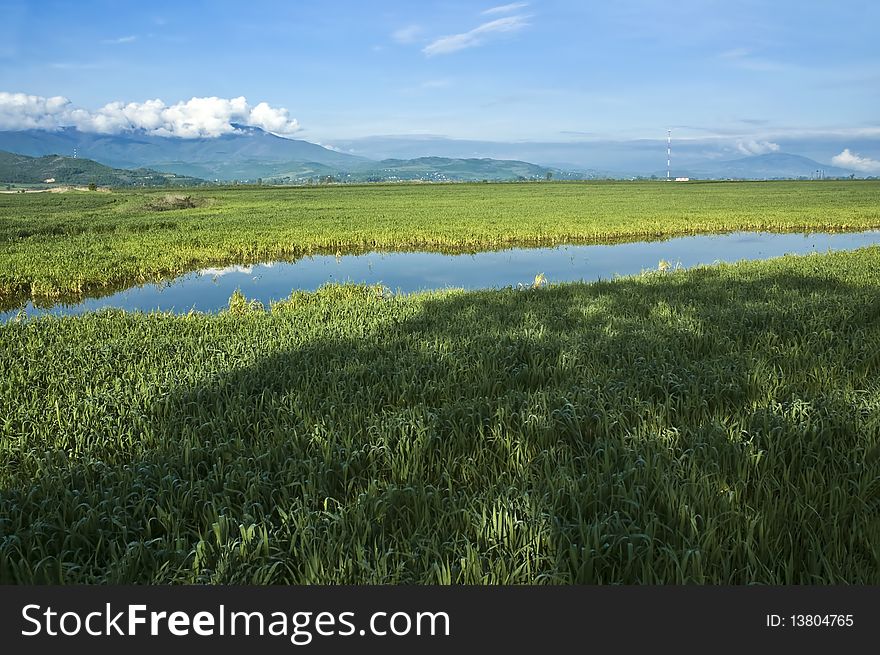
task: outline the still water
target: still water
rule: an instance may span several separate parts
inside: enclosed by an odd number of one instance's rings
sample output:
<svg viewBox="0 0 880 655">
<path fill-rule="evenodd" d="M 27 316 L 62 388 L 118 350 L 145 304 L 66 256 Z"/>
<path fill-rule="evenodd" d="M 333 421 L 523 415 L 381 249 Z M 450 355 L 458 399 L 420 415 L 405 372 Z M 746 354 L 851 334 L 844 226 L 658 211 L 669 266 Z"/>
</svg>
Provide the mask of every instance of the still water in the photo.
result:
<svg viewBox="0 0 880 655">
<path fill-rule="evenodd" d="M 227 307 L 230 295 L 239 288 L 248 299 L 256 299 L 266 304 L 287 297 L 293 289 L 313 290 L 328 282 L 380 283 L 394 291 L 407 292 L 453 287 L 475 289 L 531 284 L 537 274 L 543 273 L 548 282 L 589 281 L 639 273 L 657 267 L 661 259 L 685 268 L 722 262 L 763 259 L 785 255 L 853 249 L 880 243 L 880 230 L 853 233 L 817 234 L 748 232 L 682 237 L 659 241 L 621 243 L 606 245 L 572 245 L 543 248 L 524 248 L 453 255 L 423 252 L 380 252 L 358 255 L 308 257 L 292 262 L 277 262 L 220 268 L 206 268 L 162 283 L 136 286 L 99 298 L 87 298 L 74 304 L 57 304 L 51 307 L 35 307 L 30 301 L 18 308 L 0 313 L 0 322 L 6 321 L 22 309 L 29 315 L 56 314 L 77 314 L 110 307 L 133 311 L 216 312 Z"/>
</svg>

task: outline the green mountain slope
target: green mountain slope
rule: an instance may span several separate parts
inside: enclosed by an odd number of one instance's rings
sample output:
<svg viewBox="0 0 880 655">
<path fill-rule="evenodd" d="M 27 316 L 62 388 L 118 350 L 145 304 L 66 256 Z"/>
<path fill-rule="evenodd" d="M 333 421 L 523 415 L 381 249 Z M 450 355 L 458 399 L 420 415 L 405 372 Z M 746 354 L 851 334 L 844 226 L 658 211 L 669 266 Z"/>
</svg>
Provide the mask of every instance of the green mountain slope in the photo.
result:
<svg viewBox="0 0 880 655">
<path fill-rule="evenodd" d="M 368 160 L 329 149 L 306 141 L 279 137 L 254 127 L 236 125 L 236 132 L 213 138 L 173 138 L 134 132 L 118 134 L 102 134 L 82 132 L 73 128 L 65 128 L 53 131 L 43 130 L 0 131 L 0 149 L 32 156 L 42 156 L 54 153 L 72 155 L 75 149 L 80 155 L 114 167 L 131 169 L 142 167 L 164 170 L 166 162 L 201 166 L 203 170 L 213 172 L 208 179 L 242 179 L 259 175 L 237 175 L 225 177 L 225 165 L 256 161 L 265 163 L 314 162 L 339 169 L 348 168 Z"/>
<path fill-rule="evenodd" d="M 273 173 L 264 172 L 262 178 L 271 182 L 294 182 L 328 176 L 343 182 L 392 181 L 513 181 L 548 179 L 548 173 L 551 179 L 588 179 L 589 175 L 545 167 L 522 161 L 468 158 L 422 157 L 408 160 L 390 159 L 377 162 L 372 161 L 341 169 L 308 162 L 290 163 L 286 166 L 278 166 Z"/>
<path fill-rule="evenodd" d="M 404 179 L 449 180 L 457 181 L 481 179 L 500 180 L 533 179 L 544 178 L 550 169 L 526 162 L 509 160 L 479 159 L 472 158 L 464 159 L 437 157 L 423 157 L 409 160 L 391 159 L 382 161 L 374 165 L 365 173 L 390 178 Z"/>
<path fill-rule="evenodd" d="M 205 184 L 204 180 L 195 177 L 183 176 L 172 173 L 165 173 L 143 168 L 132 170 L 112 168 L 91 160 L 53 155 L 34 157 L 0 151 L 0 183 L 39 184 L 51 179 L 57 184 L 87 185 L 92 183 L 103 186 L 127 187 L 138 186 L 154 187 L 159 186 L 191 186 Z"/>
</svg>

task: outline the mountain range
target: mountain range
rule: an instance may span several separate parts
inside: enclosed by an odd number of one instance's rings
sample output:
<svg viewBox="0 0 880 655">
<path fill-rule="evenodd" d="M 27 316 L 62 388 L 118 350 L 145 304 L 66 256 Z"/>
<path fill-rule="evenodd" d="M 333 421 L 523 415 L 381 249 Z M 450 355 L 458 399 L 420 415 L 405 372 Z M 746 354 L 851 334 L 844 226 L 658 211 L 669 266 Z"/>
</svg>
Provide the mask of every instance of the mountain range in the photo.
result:
<svg viewBox="0 0 880 655">
<path fill-rule="evenodd" d="M 548 173 L 559 178 L 571 179 L 572 173 L 515 160 L 438 158 L 394 159 L 379 161 L 336 151 L 307 141 L 280 137 L 254 127 L 236 125 L 236 132 L 213 138 L 179 139 L 132 132 L 114 135 L 82 132 L 73 128 L 66 128 L 55 131 L 31 130 L 0 132 L 0 149 L 30 156 L 40 156 L 61 153 L 94 159 L 112 167 L 125 168 L 148 167 L 177 174 L 217 181 L 257 181 L 297 182 L 331 177 L 345 181 L 396 180 L 508 180 L 545 178 Z"/>
<path fill-rule="evenodd" d="M 235 132 L 212 138 L 172 138 L 137 132 L 106 134 L 83 132 L 76 129 L 0 131 L 0 150 L 36 158 L 51 155 L 77 156 L 77 161 L 89 159 L 116 170 L 118 176 L 121 169 L 150 170 L 148 177 L 156 171 L 219 182 L 231 181 L 277 183 L 295 183 L 325 181 L 351 182 L 413 180 L 440 181 L 566 179 L 629 178 L 640 174 L 617 173 L 579 166 L 543 165 L 515 159 L 485 157 L 418 156 L 411 158 L 386 158 L 379 160 L 326 147 L 303 140 L 280 137 L 255 127 L 235 125 Z M 783 153 L 772 153 L 725 161 L 706 161 L 673 171 L 674 175 L 702 179 L 746 179 L 811 178 L 822 170 L 825 177 L 863 177 L 861 173 L 822 164 L 806 157 Z M 664 170 L 654 172 L 657 177 L 666 177 Z"/>
<path fill-rule="evenodd" d="M 128 132 L 120 134 L 103 134 L 83 132 L 73 128 L 65 128 L 55 131 L 38 130 L 8 131 L 0 132 L 0 149 L 30 156 L 61 154 L 90 158 L 112 167 L 129 168 L 147 166 L 188 175 L 229 180 L 262 175 L 240 175 L 256 166 L 276 166 L 291 163 L 311 162 L 339 170 L 367 160 L 361 157 L 339 153 L 310 142 L 279 137 L 254 127 L 238 126 L 236 132 L 213 138 L 200 138 L 188 139 L 162 137 L 139 132 Z"/>
</svg>

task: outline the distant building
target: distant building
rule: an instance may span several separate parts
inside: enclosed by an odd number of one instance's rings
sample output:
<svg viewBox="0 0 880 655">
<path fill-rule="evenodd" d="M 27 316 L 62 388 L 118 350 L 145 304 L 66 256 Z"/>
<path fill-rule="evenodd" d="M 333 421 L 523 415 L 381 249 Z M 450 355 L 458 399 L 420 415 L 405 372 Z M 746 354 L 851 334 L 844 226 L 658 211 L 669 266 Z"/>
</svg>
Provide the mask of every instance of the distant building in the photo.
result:
<svg viewBox="0 0 880 655">
<path fill-rule="evenodd" d="M 48 178 L 43 181 L 43 182 L 48 184 L 49 183 L 53 183 L 55 182 L 55 178 Z"/>
<path fill-rule="evenodd" d="M 689 181 L 689 177 L 676 177 L 675 180 L 677 182 L 685 182 Z"/>
</svg>

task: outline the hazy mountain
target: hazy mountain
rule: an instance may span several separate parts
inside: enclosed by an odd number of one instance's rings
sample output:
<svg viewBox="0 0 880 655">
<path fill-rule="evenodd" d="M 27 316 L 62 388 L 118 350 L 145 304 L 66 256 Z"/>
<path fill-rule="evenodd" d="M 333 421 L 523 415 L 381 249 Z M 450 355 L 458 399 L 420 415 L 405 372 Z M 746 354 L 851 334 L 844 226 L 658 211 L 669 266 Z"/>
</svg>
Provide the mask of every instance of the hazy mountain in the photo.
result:
<svg viewBox="0 0 880 655">
<path fill-rule="evenodd" d="M 71 157 L 75 149 L 78 156 L 96 160 L 110 166 L 124 168 L 151 167 L 200 177 L 226 179 L 241 179 L 263 177 L 253 171 L 251 165 L 294 162 L 312 162 L 337 169 L 350 167 L 366 160 L 361 157 L 340 153 L 306 141 L 283 138 L 253 127 L 237 126 L 236 132 L 214 138 L 201 138 L 189 139 L 164 137 L 134 132 L 113 135 L 82 132 L 73 128 L 65 128 L 57 131 L 33 130 L 0 132 L 0 149 L 32 156 L 40 156 L 59 153 Z"/>
<path fill-rule="evenodd" d="M 467 158 L 423 157 L 411 160 L 393 159 L 379 162 L 362 157 L 339 152 L 305 141 L 277 137 L 258 128 L 237 126 L 237 132 L 214 138 L 183 139 L 153 136 L 142 133 L 107 135 L 83 132 L 70 128 L 54 131 L 32 130 L 0 133 L 0 148 L 32 156 L 60 153 L 94 159 L 116 168 L 150 167 L 204 179 L 295 182 L 331 176 L 344 181 L 383 180 L 507 180 L 544 178 L 548 172 L 558 178 L 572 177 L 570 174 L 521 161 Z"/>
<path fill-rule="evenodd" d="M 278 180 L 287 176 L 289 182 L 329 176 L 339 176 L 341 169 L 337 166 L 321 164 L 314 162 L 291 161 L 277 162 L 249 159 L 242 160 L 230 159 L 221 161 L 197 163 L 181 162 L 170 162 L 163 165 L 165 169 L 176 173 L 223 181 L 235 180 L 248 182 Z"/>
<path fill-rule="evenodd" d="M 852 175 L 863 177 L 863 173 L 820 163 L 816 161 L 802 156 L 784 153 L 771 153 L 756 155 L 729 161 L 711 162 L 695 165 L 683 170 L 674 170 L 673 174 L 698 178 L 727 179 L 773 179 L 818 177 L 818 172 L 827 177 L 848 177 Z M 665 176 L 665 172 L 657 172 L 657 176 Z"/>
<path fill-rule="evenodd" d="M 545 178 L 549 171 L 554 179 L 590 179 L 654 174 L 665 178 L 665 142 L 644 139 L 625 142 L 589 140 L 568 143 L 500 142 L 458 140 L 432 136 L 410 137 L 375 137 L 339 143 L 346 153 L 301 140 L 278 137 L 258 128 L 236 125 L 236 132 L 214 138 L 183 139 L 156 136 L 135 132 L 112 135 L 81 132 L 71 127 L 55 131 L 33 130 L 0 132 L 0 149 L 32 156 L 53 154 L 72 155 L 75 149 L 79 158 L 88 158 L 116 168 L 149 168 L 210 180 L 298 182 L 332 177 L 341 181 L 400 180 L 508 180 Z M 736 158 L 736 149 L 718 150 L 696 142 L 673 143 L 673 175 L 700 178 L 764 179 L 810 177 L 822 169 L 827 177 L 863 175 L 795 155 L 775 153 Z"/>
<path fill-rule="evenodd" d="M 382 161 L 375 167 L 378 171 L 406 179 L 419 179 L 436 174 L 437 178 L 454 180 L 469 179 L 481 176 L 486 179 L 499 179 L 536 178 L 543 177 L 548 171 L 543 167 L 525 162 L 512 160 L 498 160 L 486 158 L 476 158 L 458 159 L 432 156 L 412 159 L 387 159 Z"/>
<path fill-rule="evenodd" d="M 335 179 L 345 182 L 394 181 L 517 181 L 545 179 L 566 180 L 596 179 L 597 175 L 590 171 L 572 171 L 540 166 L 525 161 L 475 158 L 421 157 L 413 159 L 388 159 L 377 162 L 365 162 L 341 172 L 329 172 Z M 328 173 L 305 171 L 301 169 L 267 178 L 271 182 L 292 182 L 324 175 Z"/>
<path fill-rule="evenodd" d="M 274 162 L 252 160 L 215 162 L 210 164 L 188 163 L 165 163 L 167 169 L 178 173 L 227 180 L 261 180 L 266 183 L 298 183 L 329 178 L 343 182 L 390 181 L 420 180 L 425 181 L 470 181 L 489 180 L 496 181 L 545 179 L 548 171 L 553 179 L 588 179 L 595 176 L 588 173 L 573 172 L 539 166 L 523 161 L 484 159 L 460 159 L 437 157 L 426 157 L 409 160 L 390 159 L 378 162 L 365 160 L 343 167 L 302 161 Z"/>
<path fill-rule="evenodd" d="M 376 159 L 408 159 L 426 156 L 437 156 L 455 158 L 487 158 L 523 160 L 547 167 L 571 170 L 588 170 L 600 177 L 625 177 L 656 174 L 665 178 L 666 146 L 665 130 L 659 130 L 663 138 L 615 140 L 582 134 L 560 133 L 561 141 L 523 141 L 501 142 L 449 138 L 437 135 L 392 135 L 333 140 L 333 145 L 348 153 Z M 672 173 L 679 175 L 692 171 L 711 169 L 710 164 L 748 158 L 752 144 L 742 142 L 736 134 L 726 138 L 678 138 L 675 130 L 672 137 Z M 880 137 L 847 135 L 829 136 L 780 136 L 758 145 L 779 147 L 778 153 L 796 153 L 816 160 L 827 171 L 832 158 L 847 148 L 864 156 L 880 160 Z"/>
<path fill-rule="evenodd" d="M 637 169 L 632 166 L 632 158 L 627 153 L 622 157 L 617 157 L 618 144 L 595 141 L 585 142 L 499 142 L 463 139 L 453 139 L 440 136 L 427 135 L 397 136 L 393 135 L 334 141 L 334 145 L 348 153 L 380 160 L 393 159 L 412 159 L 428 157 L 441 157 L 457 159 L 491 159 L 529 161 L 541 166 L 569 170 L 586 170 L 605 178 L 609 168 L 624 170 Z M 665 159 L 665 143 L 645 170 L 650 170 L 661 157 Z M 627 152 L 644 148 L 643 144 L 627 144 Z M 601 173 L 597 169 L 601 162 Z"/>
<path fill-rule="evenodd" d="M 382 177 L 387 179 L 452 181 L 487 180 L 497 181 L 546 179 L 548 175 L 554 179 L 585 179 L 592 176 L 588 173 L 566 171 L 517 160 L 503 160 L 487 158 L 451 158 L 434 156 L 409 159 L 387 159 L 371 165 L 363 165 L 355 172 L 362 177 L 367 176 Z"/>
<path fill-rule="evenodd" d="M 595 171 L 573 172 L 512 159 L 428 157 L 406 158 L 386 158 L 382 162 L 335 151 L 306 141 L 281 138 L 254 127 L 236 126 L 237 132 L 214 138 L 185 139 L 161 137 L 140 133 L 109 135 L 81 132 L 70 127 L 56 131 L 33 130 L 0 132 L 0 148 L 30 156 L 40 156 L 59 153 L 97 160 L 110 166 L 123 168 L 148 167 L 209 180 L 299 182 L 330 177 L 343 181 L 398 180 L 427 180 L 442 181 L 544 179 L 549 172 L 554 179 L 588 179 L 601 176 Z"/>
<path fill-rule="evenodd" d="M 86 185 L 93 183 L 103 186 L 194 186 L 207 183 L 201 179 L 159 172 L 144 168 L 132 170 L 118 169 L 105 166 L 89 159 L 50 155 L 36 158 L 23 155 L 0 151 L 0 183 L 38 184 L 52 178 L 56 184 Z"/>
</svg>

